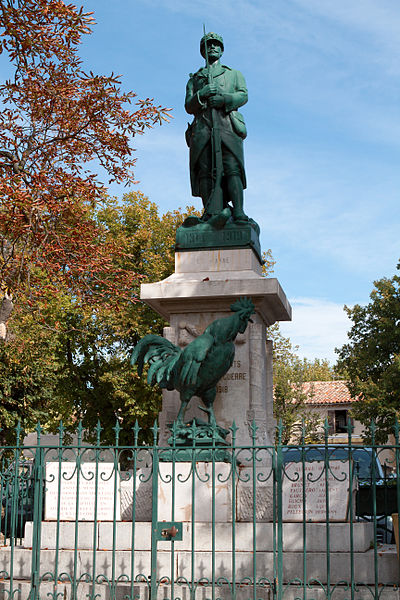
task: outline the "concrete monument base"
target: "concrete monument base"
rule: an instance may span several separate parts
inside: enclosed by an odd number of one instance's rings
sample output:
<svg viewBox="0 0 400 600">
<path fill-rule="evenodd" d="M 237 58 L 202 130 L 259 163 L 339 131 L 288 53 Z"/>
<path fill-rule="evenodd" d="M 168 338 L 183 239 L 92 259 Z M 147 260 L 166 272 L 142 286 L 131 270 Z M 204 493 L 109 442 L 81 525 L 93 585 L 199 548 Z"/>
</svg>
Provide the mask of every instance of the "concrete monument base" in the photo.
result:
<svg viewBox="0 0 400 600">
<path fill-rule="evenodd" d="M 78 531 L 78 550 L 113 550 L 123 551 L 132 549 L 132 530 L 136 541 L 135 550 L 147 552 L 151 550 L 151 523 L 118 522 L 115 527 L 115 538 L 113 538 L 113 522 L 98 522 L 96 526 L 95 545 L 93 543 L 94 522 L 60 522 L 58 526 L 59 531 L 58 548 L 66 550 L 74 550 L 76 528 Z M 352 541 L 350 537 L 350 523 L 329 523 L 330 541 L 330 552 L 342 554 L 350 552 L 352 547 L 354 553 L 365 553 L 370 550 L 373 537 L 373 524 L 369 522 L 357 522 L 352 525 Z M 252 523 L 220 523 L 216 522 L 214 526 L 216 552 L 229 552 L 232 548 L 232 535 L 235 535 L 235 552 L 244 552 L 253 550 L 254 532 Z M 282 525 L 283 542 L 282 549 L 285 553 L 301 553 L 303 549 L 303 524 L 289 522 Z M 326 537 L 327 527 L 326 523 L 306 523 L 306 549 L 308 553 L 326 553 Z M 212 527 L 208 520 L 204 522 L 196 521 L 194 528 L 195 548 L 197 552 L 211 552 Z M 256 552 L 273 552 L 274 523 L 258 523 L 256 535 Z M 56 549 L 57 533 L 57 523 L 46 521 L 42 522 L 41 549 Z M 174 542 L 175 550 L 189 552 L 192 547 L 192 524 L 186 520 L 183 524 L 182 540 Z M 32 548 L 32 534 L 33 526 L 31 522 L 26 522 L 23 548 Z M 159 548 L 168 551 L 171 547 L 171 542 L 159 541 Z M 392 546 L 382 546 L 382 551 L 388 551 Z"/>
<path fill-rule="evenodd" d="M 175 476 L 173 477 L 174 470 L 171 462 L 159 463 L 158 500 L 158 520 L 170 521 L 174 515 L 174 521 L 190 521 L 211 523 L 214 515 L 216 523 L 251 522 L 254 518 L 253 507 L 257 508 L 255 518 L 258 523 L 273 520 L 273 476 L 270 466 L 257 469 L 254 474 L 260 475 L 254 498 L 252 471 L 247 467 L 236 467 L 237 472 L 233 484 L 232 465 L 221 462 L 212 463 L 199 461 L 193 469 L 192 463 L 180 462 L 175 464 Z M 152 510 L 151 468 L 138 470 L 136 477 L 136 511 L 135 518 L 137 522 L 146 522 L 151 520 Z M 132 482 L 127 481 L 121 488 L 122 503 L 121 510 L 123 519 L 131 520 L 133 503 Z M 173 490 L 174 492 L 174 503 L 172 507 Z"/>
<path fill-rule="evenodd" d="M 230 314 L 230 305 L 240 297 L 246 296 L 252 299 L 256 312 L 245 333 L 237 335 L 235 357 L 232 367 L 219 383 L 214 408 L 218 424 L 229 430 L 234 420 L 238 430 L 236 436 L 236 446 L 252 446 L 252 421 L 257 425 L 256 444 L 272 446 L 275 426 L 273 415 L 272 344 L 266 340 L 266 328 L 281 320 L 291 320 L 291 308 L 277 279 L 263 277 L 261 264 L 252 249 L 235 249 L 175 252 L 175 273 L 161 282 L 141 285 L 141 299 L 171 323 L 164 331 L 164 336 L 176 345 L 183 347 L 202 334 L 207 326 L 216 319 Z M 166 445 L 170 433 L 167 425 L 176 418 L 180 405 L 179 393 L 175 391 L 164 391 L 162 411 L 160 415 L 160 445 Z M 197 407 L 201 402 L 193 398 L 186 414 L 186 420 L 190 421 L 194 416 L 204 419 L 204 413 Z"/>
<path fill-rule="evenodd" d="M 85 598 L 84 593 L 88 591 L 83 584 L 95 577 L 96 589 L 101 596 L 102 583 L 106 584 L 112 577 L 122 583 L 143 581 L 138 574 L 151 575 L 151 523 L 118 523 L 114 529 L 112 522 L 97 524 L 95 539 L 93 535 L 93 523 L 60 523 L 58 547 L 62 552 L 56 553 L 56 523 L 44 522 L 42 526 L 41 552 L 38 573 L 40 577 L 42 597 L 47 584 L 67 585 L 75 578 L 80 582 L 78 598 Z M 196 523 L 194 527 L 188 522 L 183 523 L 182 540 L 174 542 L 174 553 L 170 541 L 159 541 L 157 549 L 158 578 L 167 582 L 172 571 L 176 581 L 189 583 L 207 578 L 209 582 L 213 571 L 216 579 L 222 578 L 229 585 L 235 576 L 237 585 L 241 579 L 250 598 L 252 576 L 256 575 L 257 586 L 270 588 L 273 583 L 277 556 L 274 550 L 274 524 L 260 523 L 255 534 L 252 523 L 215 523 L 212 528 L 209 523 Z M 330 545 L 329 584 L 338 587 L 333 597 L 349 598 L 347 582 L 351 581 L 351 569 L 353 564 L 356 580 L 373 587 L 375 583 L 375 558 L 377 562 L 378 585 L 397 586 L 382 591 L 386 593 L 397 591 L 398 563 L 395 546 L 380 546 L 376 557 L 371 545 L 373 537 L 373 523 L 353 523 L 351 536 L 349 523 L 329 524 Z M 283 581 L 288 597 L 292 598 L 288 584 L 304 580 L 303 525 L 299 523 L 284 523 L 283 528 Z M 326 523 L 306 524 L 307 582 L 326 585 L 328 579 L 326 545 Z M 13 571 L 15 588 L 22 586 L 31 579 L 32 524 L 27 522 L 23 546 L 12 548 L 3 546 L 1 554 L 2 570 L 9 574 Z M 78 548 L 75 547 L 75 529 L 79 529 Z M 338 595 L 341 585 L 347 590 L 347 594 Z M 398 600 L 398 596 L 388 594 L 388 598 Z M 51 582 L 54 571 L 58 577 Z M 357 594 L 357 599 L 369 597 Z M 176 583 L 176 589 L 184 589 Z"/>
</svg>

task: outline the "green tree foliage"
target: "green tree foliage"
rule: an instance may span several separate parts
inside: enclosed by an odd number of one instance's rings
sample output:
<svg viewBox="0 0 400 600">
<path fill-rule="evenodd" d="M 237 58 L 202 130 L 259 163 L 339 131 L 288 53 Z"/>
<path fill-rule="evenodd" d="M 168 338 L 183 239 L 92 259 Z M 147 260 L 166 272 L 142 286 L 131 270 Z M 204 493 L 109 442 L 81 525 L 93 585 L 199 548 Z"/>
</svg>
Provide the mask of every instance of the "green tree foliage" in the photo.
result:
<svg viewBox="0 0 400 600">
<path fill-rule="evenodd" d="M 289 338 L 285 338 L 279 330 L 278 324 L 269 329 L 270 336 L 273 341 L 274 353 L 274 415 L 277 420 L 282 422 L 284 427 L 282 439 L 283 443 L 299 442 L 303 434 L 306 443 L 314 443 L 320 441 L 321 420 L 319 416 L 307 406 L 307 400 L 311 400 L 313 395 L 312 385 L 307 393 L 303 390 L 303 383 L 311 381 L 329 381 L 335 378 L 334 369 L 330 366 L 328 361 L 316 359 L 312 361 L 305 358 L 300 358 L 296 353 L 298 348 L 293 346 Z M 303 421 L 304 432 L 301 425 Z"/>
<path fill-rule="evenodd" d="M 395 274 L 391 279 L 383 278 L 374 282 L 374 288 L 370 296 L 370 302 L 365 306 L 356 305 L 352 308 L 344 307 L 353 324 L 348 335 L 350 341 L 337 351 L 339 357 L 338 368 L 349 380 L 349 389 L 352 397 L 362 396 L 352 409 L 352 416 L 368 426 L 373 418 L 377 426 L 377 440 L 384 441 L 391 432 L 396 417 L 400 418 L 400 274 Z M 396 270 L 400 270 L 400 262 Z"/>
<path fill-rule="evenodd" d="M 163 320 L 139 300 L 140 284 L 163 279 L 173 272 L 175 231 L 187 214 L 177 211 L 159 215 L 157 207 L 140 193 L 126 194 L 122 201 L 106 199 L 101 207 L 93 210 L 92 217 L 102 229 L 105 242 L 111 241 L 122 250 L 113 259 L 116 269 L 132 270 L 140 276 L 134 280 L 131 300 L 117 303 L 109 301 L 109 291 L 103 283 L 98 283 L 96 292 L 105 302 L 93 304 L 82 302 L 80 297 L 65 289 L 53 296 L 50 289 L 26 309 L 28 300 L 18 303 L 9 322 L 11 337 L 8 343 L 1 346 L 0 385 L 0 424 L 6 437 L 20 418 L 26 431 L 32 428 L 38 418 L 50 429 L 55 429 L 60 419 L 73 429 L 80 418 L 87 431 L 92 430 L 99 418 L 102 422 L 104 439 L 113 440 L 116 417 L 123 423 L 124 436 L 129 436 L 129 430 L 137 418 L 144 429 L 152 424 L 160 408 L 160 393 L 149 387 L 129 366 L 128 355 L 134 345 L 141 337 L 150 332 L 162 334 Z M 42 283 L 46 287 L 46 275 L 42 273 Z"/>
<path fill-rule="evenodd" d="M 13 430 L 20 419 L 24 426 L 29 424 L 33 426 L 35 422 L 40 421 L 45 424 L 49 418 L 48 407 L 52 406 L 54 395 L 58 387 L 60 365 L 58 364 L 57 353 L 59 341 L 39 328 L 34 327 L 27 338 L 16 335 L 12 337 L 8 344 L 0 343 L 0 444 L 6 444 L 13 436 Z"/>
<path fill-rule="evenodd" d="M 4 440 L 20 417 L 27 429 L 39 418 L 49 427 L 62 417 L 68 422 L 81 417 L 88 422 L 97 413 L 108 419 L 111 413 L 117 414 L 118 405 L 135 388 L 129 374 L 122 375 L 120 363 L 125 341 L 118 335 L 124 314 L 130 336 L 134 328 L 132 321 L 139 283 L 135 268 L 135 256 L 126 239 L 123 247 L 119 238 L 133 226 L 127 202 L 120 210 L 114 202 L 104 200 L 106 189 L 96 171 L 99 163 L 108 182 L 132 183 L 135 179 L 133 138 L 156 124 L 168 120 L 169 110 L 156 105 L 149 99 L 139 100 L 133 92 L 123 90 L 120 76 L 93 74 L 88 67 L 85 72 L 79 53 L 80 44 L 95 23 L 92 15 L 62 0 L 0 1 L 0 51 L 11 76 L 0 84 L 0 405 L 0 424 Z M 142 210 L 147 213 L 149 231 L 157 218 L 142 198 Z M 144 403 L 150 410 L 155 397 L 144 390 Z M 167 231 L 176 216 L 170 215 L 164 224 Z M 164 251 L 162 257 L 165 265 L 173 252 Z M 143 269 L 142 278 L 151 277 L 151 269 Z M 107 404 L 104 395 L 111 392 L 112 400 Z M 147 411 L 134 405 L 138 413 Z"/>
<path fill-rule="evenodd" d="M 92 208 L 100 202 L 106 190 L 97 173 L 100 164 L 108 181 L 128 184 L 134 182 L 134 157 L 133 138 L 154 125 L 168 120 L 168 109 L 157 106 L 149 99 L 139 100 L 133 92 L 123 91 L 120 77 L 113 75 L 96 75 L 87 68 L 85 73 L 79 54 L 79 46 L 94 24 L 93 15 L 61 0 L 5 0 L 0 3 L 0 52 L 7 63 L 10 77 L 0 85 L 0 339 L 7 340 L 7 322 L 16 303 L 44 301 L 48 290 L 54 295 L 67 289 L 86 303 L 103 305 L 106 297 L 117 304 L 128 296 L 136 274 L 131 270 L 124 270 L 114 259 L 120 250 L 95 218 Z"/>
</svg>

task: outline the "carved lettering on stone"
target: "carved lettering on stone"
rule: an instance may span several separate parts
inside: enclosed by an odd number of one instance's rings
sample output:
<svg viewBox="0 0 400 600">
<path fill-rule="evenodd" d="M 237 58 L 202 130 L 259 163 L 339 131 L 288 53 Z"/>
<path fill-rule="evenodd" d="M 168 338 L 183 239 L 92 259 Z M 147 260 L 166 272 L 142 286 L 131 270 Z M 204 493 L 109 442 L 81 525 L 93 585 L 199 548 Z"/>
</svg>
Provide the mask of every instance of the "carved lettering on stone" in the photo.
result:
<svg viewBox="0 0 400 600">
<path fill-rule="evenodd" d="M 305 464 L 305 472 L 303 481 L 303 467 L 301 463 L 286 463 L 283 480 L 283 520 L 288 521 L 303 521 L 303 486 L 305 490 L 305 497 L 306 505 L 304 510 L 306 521 L 326 521 L 326 494 L 325 465 L 323 461 L 316 461 Z M 348 466 L 339 461 L 330 461 L 328 476 L 329 504 L 329 521 L 346 521 L 347 513 L 349 506 L 349 479 L 344 475 Z"/>
<path fill-rule="evenodd" d="M 87 462 L 80 465 L 78 473 L 75 462 L 47 462 L 46 469 L 45 516 L 45 520 L 54 520 L 58 519 L 68 521 L 80 520 L 93 521 L 95 514 L 95 506 L 97 510 L 97 519 L 102 521 L 113 520 L 114 510 L 115 509 L 116 520 L 120 520 L 119 474 L 117 474 L 117 480 L 115 484 L 115 471 L 113 463 L 99 463 L 96 467 L 96 463 Z M 60 496 L 59 493 L 59 478 L 61 478 L 60 485 Z M 96 484 L 96 469 L 97 467 L 97 487 Z M 80 495 L 77 501 L 78 490 Z"/>
</svg>

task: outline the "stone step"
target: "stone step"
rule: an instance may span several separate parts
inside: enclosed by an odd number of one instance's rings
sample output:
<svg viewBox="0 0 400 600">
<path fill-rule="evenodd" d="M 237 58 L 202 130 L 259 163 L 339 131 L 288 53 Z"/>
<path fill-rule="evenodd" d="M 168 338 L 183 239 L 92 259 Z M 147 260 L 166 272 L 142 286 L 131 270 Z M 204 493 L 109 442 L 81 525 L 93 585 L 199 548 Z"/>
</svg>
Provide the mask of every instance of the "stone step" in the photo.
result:
<svg viewBox="0 0 400 600">
<path fill-rule="evenodd" d="M 90 583 L 81 582 L 75 587 L 68 582 L 57 583 L 56 587 L 52 582 L 44 581 L 40 584 L 39 594 L 41 598 L 57 597 L 66 600 L 85 600 L 95 596 L 97 600 L 150 600 L 149 585 L 145 583 L 135 583 L 132 587 L 129 582 L 118 583 L 113 587 L 107 583 L 99 583 L 94 586 Z M 30 596 L 31 588 L 30 581 L 22 580 L 15 580 L 11 589 L 8 581 L 0 581 L 0 600 L 7 600 L 11 597 L 23 600 Z M 212 599 L 212 586 L 206 585 L 198 586 L 191 597 L 189 585 L 174 585 L 174 598 L 202 600 Z M 379 588 L 379 600 L 400 600 L 400 590 L 395 587 L 390 586 L 383 588 Z M 303 596 L 303 587 L 298 585 L 288 585 L 283 588 L 285 600 L 295 600 Z M 236 600 L 254 600 L 253 585 L 236 586 Z M 315 600 L 326 600 L 328 592 L 320 586 L 307 586 L 307 598 Z M 374 596 L 374 589 L 357 585 L 354 594 L 355 600 L 371 600 Z M 267 584 L 263 586 L 256 586 L 256 600 L 273 600 L 273 591 L 271 586 Z M 215 585 L 215 596 L 223 600 L 231 600 L 233 596 L 231 585 Z M 348 600 L 352 593 L 347 586 L 336 586 L 333 592 L 333 600 Z M 158 589 L 157 600 L 165 600 L 172 597 L 170 585 L 161 583 Z"/>
<path fill-rule="evenodd" d="M 257 552 L 253 562 L 253 552 L 238 551 L 233 554 L 228 551 L 217 551 L 214 555 L 209 551 L 176 551 L 172 553 L 170 549 L 157 551 L 158 579 L 169 577 L 173 572 L 176 579 L 181 577 L 189 581 L 202 579 L 222 578 L 226 581 L 232 581 L 233 561 L 237 581 L 252 578 L 255 570 L 256 578 L 266 578 L 273 582 L 277 557 L 273 552 Z M 151 569 L 151 551 L 123 550 L 114 551 L 64 550 L 59 552 L 43 549 L 40 553 L 40 575 L 44 580 L 51 579 L 56 568 L 56 557 L 58 574 L 63 573 L 70 577 L 76 576 L 84 581 L 86 577 L 115 578 L 131 580 L 133 570 L 133 580 L 139 574 L 150 577 Z M 374 550 L 351 554 L 347 552 L 330 553 L 330 582 L 334 584 L 351 580 L 351 564 L 353 559 L 355 581 L 371 584 L 375 582 L 374 559 Z M 283 580 L 286 584 L 296 578 L 303 580 L 303 559 L 306 555 L 306 581 L 317 580 L 322 584 L 327 582 L 327 554 L 322 552 L 312 552 L 305 555 L 301 552 L 285 552 L 283 556 Z M 13 576 L 17 579 L 31 579 L 31 549 L 16 547 L 3 547 L 0 551 L 0 570 L 5 578 L 10 576 L 11 555 L 13 552 Z M 377 558 L 379 584 L 396 584 L 399 580 L 399 567 L 395 546 L 380 546 Z M 95 573 L 92 572 L 95 563 Z"/>
<path fill-rule="evenodd" d="M 55 549 L 57 526 L 59 533 L 59 549 L 73 549 L 75 545 L 75 533 L 78 529 L 78 549 L 89 550 L 94 547 L 98 550 L 128 550 L 132 548 L 133 531 L 132 522 L 116 522 L 115 527 L 115 537 L 113 537 L 113 524 L 109 522 L 98 522 L 95 537 L 93 522 L 77 522 L 77 528 L 75 522 L 56 522 L 46 521 L 41 523 L 41 548 Z M 325 523 L 306 523 L 304 528 L 307 552 L 326 552 L 327 527 Z M 329 528 L 330 552 L 350 552 L 350 523 L 330 523 Z M 301 552 L 303 548 L 303 523 L 283 523 L 283 551 Z M 373 544 L 373 524 L 369 522 L 357 522 L 353 526 L 353 552 L 366 552 Z M 245 552 L 253 549 L 253 523 L 235 523 L 235 550 Z M 196 551 L 206 551 L 212 549 L 212 527 L 210 523 L 195 523 L 194 547 Z M 215 523 L 215 551 L 231 551 L 233 527 L 231 523 Z M 269 551 L 273 549 L 273 523 L 256 523 L 256 551 Z M 136 550 L 148 552 L 151 548 L 151 523 L 138 522 L 134 527 L 134 545 Z M 191 551 L 192 547 L 191 523 L 183 522 L 183 540 L 174 542 L 175 550 Z M 24 547 L 32 547 L 32 522 L 26 522 Z M 159 542 L 158 549 L 167 550 L 171 548 L 171 542 Z"/>
</svg>

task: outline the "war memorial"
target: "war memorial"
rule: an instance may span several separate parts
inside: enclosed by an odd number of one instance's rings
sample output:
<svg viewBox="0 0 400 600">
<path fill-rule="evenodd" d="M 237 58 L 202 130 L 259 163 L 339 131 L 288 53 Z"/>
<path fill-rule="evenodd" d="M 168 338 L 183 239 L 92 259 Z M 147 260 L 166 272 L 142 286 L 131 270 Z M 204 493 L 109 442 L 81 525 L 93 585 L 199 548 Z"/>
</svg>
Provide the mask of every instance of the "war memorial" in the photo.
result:
<svg viewBox="0 0 400 600">
<path fill-rule="evenodd" d="M 244 75 L 220 62 L 225 43 L 218 33 L 206 33 L 199 44 L 204 65 L 188 79 L 184 108 L 194 117 L 185 134 L 189 150 L 192 195 L 202 198 L 202 216 L 186 218 L 176 233 L 175 272 L 163 281 L 141 285 L 141 299 L 168 322 L 163 336 L 146 335 L 132 351 L 131 363 L 150 384 L 163 388 L 162 410 L 153 429 L 153 444 L 138 443 L 139 423 L 131 447 L 119 447 L 117 426 L 115 446 L 85 445 L 79 432 L 76 444 L 68 444 L 43 442 L 29 448 L 16 448 L 22 469 L 18 481 L 35 479 L 28 504 L 3 503 L 3 527 L 7 541 L 0 551 L 0 597 L 5 600 L 68 599 L 161 599 L 186 600 L 247 599 L 398 599 L 398 563 L 395 549 L 389 545 L 378 552 L 374 518 L 362 521 L 356 515 L 357 480 L 351 462 L 329 461 L 326 449 L 315 462 L 286 462 L 273 412 L 272 344 L 267 338 L 267 328 L 278 321 L 291 320 L 291 307 L 277 279 L 263 277 L 259 227 L 244 201 L 246 179 L 243 145 L 247 130 L 240 109 L 248 100 Z M 29 518 L 22 509 L 29 504 Z"/>
</svg>

